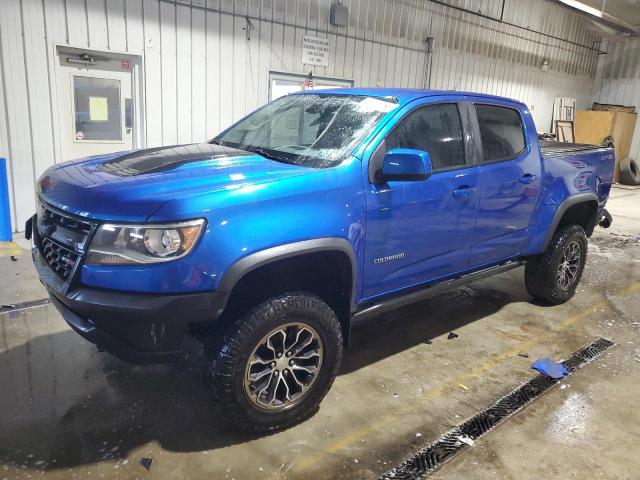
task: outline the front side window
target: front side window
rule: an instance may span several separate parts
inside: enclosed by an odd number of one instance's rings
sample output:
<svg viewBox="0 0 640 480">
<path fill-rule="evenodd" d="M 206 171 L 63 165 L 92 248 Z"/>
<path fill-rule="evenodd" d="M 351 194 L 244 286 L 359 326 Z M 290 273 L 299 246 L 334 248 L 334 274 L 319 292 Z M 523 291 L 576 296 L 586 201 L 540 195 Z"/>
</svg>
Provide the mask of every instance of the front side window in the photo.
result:
<svg viewBox="0 0 640 480">
<path fill-rule="evenodd" d="M 416 109 L 405 116 L 385 139 L 384 153 L 394 148 L 409 148 L 423 150 L 429 153 L 434 171 L 465 165 L 465 159 L 463 133 L 459 112 L 456 104 L 434 104 Z"/>
<path fill-rule="evenodd" d="M 480 131 L 483 151 L 483 161 L 487 162 L 503 160 L 513 158 L 524 151 L 526 147 L 524 134 L 524 130 L 519 112 L 511 108 L 489 105 L 475 104 Z"/>
<path fill-rule="evenodd" d="M 214 139 L 214 143 L 259 153 L 279 161 L 317 168 L 334 166 L 349 156 L 362 139 L 384 115 L 398 106 L 395 99 L 353 95 L 323 94 L 303 94 L 282 97 L 251 114 Z"/>
</svg>

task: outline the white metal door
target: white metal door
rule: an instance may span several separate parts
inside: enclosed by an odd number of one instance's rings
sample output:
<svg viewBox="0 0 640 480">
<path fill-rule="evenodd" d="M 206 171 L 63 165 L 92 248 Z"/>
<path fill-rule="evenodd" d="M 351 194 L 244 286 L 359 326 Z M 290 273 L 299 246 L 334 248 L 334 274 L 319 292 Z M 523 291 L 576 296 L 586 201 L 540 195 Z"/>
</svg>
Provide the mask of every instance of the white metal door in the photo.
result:
<svg viewBox="0 0 640 480">
<path fill-rule="evenodd" d="M 63 161 L 92 155 L 103 154 L 132 149 L 134 134 L 132 74 L 130 62 L 108 57 L 60 51 L 58 57 L 57 87 Z"/>
</svg>

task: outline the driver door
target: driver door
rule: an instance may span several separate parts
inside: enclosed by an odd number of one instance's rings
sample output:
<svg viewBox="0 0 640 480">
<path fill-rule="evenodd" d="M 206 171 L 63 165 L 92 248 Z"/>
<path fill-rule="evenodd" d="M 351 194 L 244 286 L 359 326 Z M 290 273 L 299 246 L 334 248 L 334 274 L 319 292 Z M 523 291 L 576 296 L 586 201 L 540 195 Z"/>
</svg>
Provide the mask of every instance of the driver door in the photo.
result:
<svg viewBox="0 0 640 480">
<path fill-rule="evenodd" d="M 398 114 L 400 118 L 392 129 L 375 140 L 368 162 L 363 162 L 369 182 L 366 186 L 367 224 L 363 289 L 363 300 L 367 301 L 377 296 L 445 277 L 468 269 L 473 228 L 475 223 L 478 205 L 477 183 L 478 179 L 478 167 L 474 165 L 474 153 L 467 125 L 468 105 L 442 96 L 437 103 L 413 102 L 403 108 Z M 427 180 L 417 181 L 374 183 L 375 172 L 381 167 L 384 154 L 391 149 L 404 147 L 427 151 L 431 157 L 433 173 Z"/>
</svg>

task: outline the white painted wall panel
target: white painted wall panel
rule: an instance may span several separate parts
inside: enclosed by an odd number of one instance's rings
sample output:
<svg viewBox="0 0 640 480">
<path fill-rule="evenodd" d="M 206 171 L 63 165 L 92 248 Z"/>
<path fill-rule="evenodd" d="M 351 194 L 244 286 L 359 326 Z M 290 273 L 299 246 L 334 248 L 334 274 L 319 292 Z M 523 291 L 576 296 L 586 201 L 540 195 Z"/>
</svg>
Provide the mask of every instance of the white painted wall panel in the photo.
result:
<svg viewBox="0 0 640 480">
<path fill-rule="evenodd" d="M 32 141 L 30 104 L 26 73 L 24 45 L 22 37 L 22 18 L 21 5 L 17 2 L 10 2 L 3 5 L 3 10 L 0 16 L 0 31 L 2 35 L 0 55 L 5 89 L 4 95 L 9 143 L 9 155 L 10 169 L 8 173 L 13 183 L 12 194 L 14 207 L 12 225 L 21 229 L 24 222 L 35 209 L 35 205 L 32 186 L 34 182 L 33 147 Z"/>
<path fill-rule="evenodd" d="M 176 52 L 180 53 L 176 55 L 176 71 L 177 143 L 183 144 L 191 142 L 192 136 L 192 53 L 191 47 L 192 43 L 191 14 L 192 8 L 180 5 L 176 7 Z"/>
<path fill-rule="evenodd" d="M 423 0 L 344 0 L 351 14 L 346 29 L 329 25 L 330 0 L 179 0 L 6 0 L 0 2 L 1 67 L 4 74 L 0 107 L 0 140 L 7 138 L 0 152 L 10 157 L 12 179 L 12 212 L 18 228 L 33 209 L 33 182 L 36 175 L 52 163 L 61 161 L 60 142 L 56 137 L 58 114 L 54 63 L 57 44 L 140 55 L 143 62 L 144 143 L 148 146 L 205 140 L 268 99 L 268 71 L 318 75 L 353 80 L 357 86 L 425 87 L 429 81 L 424 39 L 428 36 L 434 37 L 434 49 L 431 59 L 431 88 L 488 92 L 518 98 L 530 104 L 540 131 L 549 129 L 553 96 L 575 95 L 581 108 L 590 103 L 598 53 L 570 42 L 591 46 L 596 38 L 584 28 L 584 18 L 552 2 L 537 0 L 505 0 L 504 20 L 545 34 L 524 30 Z M 330 38 L 330 58 L 328 68 L 301 64 L 301 44 L 304 33 Z M 617 73 L 633 60 L 619 52 L 607 80 L 625 98 L 633 96 L 635 82 Z M 502 8 L 502 0 L 450 0 L 457 5 L 498 19 Z M 543 59 L 548 59 L 552 70 L 543 73 L 539 66 Z M 564 37 L 566 42 L 547 35 Z"/>
<path fill-rule="evenodd" d="M 272 24 L 266 21 L 259 21 L 256 27 L 258 34 L 253 36 L 250 45 L 252 57 L 258 56 L 257 67 L 255 82 L 256 97 L 255 104 L 260 105 L 262 99 L 268 98 L 269 87 L 268 82 L 268 72 L 271 67 L 270 60 L 270 43 L 266 40 L 271 38 Z"/>
<path fill-rule="evenodd" d="M 29 103 L 28 108 L 30 122 L 28 131 L 32 137 L 34 178 L 38 177 L 52 164 L 54 147 L 51 107 L 52 99 L 50 95 L 49 63 L 45 33 L 44 12 L 41 4 L 37 2 L 24 2 L 22 10 L 23 25 L 30 25 L 28 29 L 24 28 L 24 51 L 26 82 Z"/>
<path fill-rule="evenodd" d="M 12 175 L 11 162 L 12 155 L 11 153 L 10 144 L 8 111 L 5 101 L 6 90 L 4 84 L 5 71 L 4 70 L 4 62 L 2 60 L 2 53 L 4 49 L 3 44 L 7 40 L 3 38 L 4 34 L 0 25 L 0 157 L 7 158 L 7 175 L 9 179 L 9 193 L 10 199 L 14 198 Z M 16 223 L 15 214 L 15 209 L 11 209 L 11 216 L 12 224 L 15 228 Z"/>
<path fill-rule="evenodd" d="M 67 41 L 70 45 L 88 47 L 88 25 L 86 4 L 84 0 L 66 0 L 66 15 Z M 14 1 L 16 0 L 9 0 L 9 4 Z"/>
<path fill-rule="evenodd" d="M 224 14 L 221 17 L 220 43 L 221 41 L 221 60 L 219 65 L 220 73 L 220 103 L 219 107 L 220 119 L 220 129 L 225 128 L 231 124 L 234 118 L 233 113 L 234 88 L 235 80 L 232 75 L 234 68 L 234 17 L 230 15 Z"/>
<path fill-rule="evenodd" d="M 159 146 L 163 144 L 163 121 L 162 88 L 163 84 L 162 77 L 162 42 L 160 24 L 160 4 L 155 0 L 143 0 L 142 10 L 144 29 L 144 81 L 145 130 L 147 147 Z"/>
<path fill-rule="evenodd" d="M 177 52 L 176 45 L 177 41 L 176 28 L 176 5 L 165 2 L 160 2 L 160 38 L 161 60 L 161 96 L 160 100 L 162 104 L 162 143 L 168 145 L 178 144 L 177 113 Z"/>
<path fill-rule="evenodd" d="M 126 46 L 128 52 L 138 54 L 143 53 L 145 46 L 145 36 L 147 28 L 152 29 L 157 26 L 157 21 L 150 25 L 144 21 L 144 4 L 145 0 L 123 0 L 125 12 Z M 106 0 L 110 2 L 112 0 Z"/>
<path fill-rule="evenodd" d="M 235 16 L 228 19 L 232 26 L 232 48 L 231 46 L 232 59 L 228 64 L 228 72 L 232 74 L 233 81 L 231 91 L 231 120 L 235 120 L 241 117 L 247 110 L 247 96 L 252 94 L 247 87 L 247 72 L 248 68 L 247 59 L 247 50 L 246 31 L 244 30 L 246 26 L 246 21 L 244 17 Z"/>
<path fill-rule="evenodd" d="M 48 0 L 43 3 L 47 36 L 48 45 L 46 49 L 51 50 L 52 45 L 57 43 L 62 44 L 67 42 L 66 12 L 65 5 L 65 0 Z"/>
<path fill-rule="evenodd" d="M 105 0 L 108 38 L 108 48 L 111 50 L 124 52 L 128 50 L 127 33 L 127 18 L 132 12 L 126 12 L 126 7 L 125 0 Z M 137 2 L 131 2 L 132 7 Z"/>
<path fill-rule="evenodd" d="M 207 91 L 206 92 L 207 83 L 207 64 L 206 47 L 207 43 L 205 26 L 206 12 L 200 9 L 192 9 L 192 36 L 191 40 L 192 56 L 192 74 L 190 75 L 191 83 L 191 115 L 192 113 L 191 133 L 193 140 L 204 140 L 212 136 L 207 134 L 206 125 Z"/>
<path fill-rule="evenodd" d="M 213 12 L 206 12 L 206 56 L 207 60 L 206 69 L 206 118 L 205 129 L 208 135 L 213 136 L 213 132 L 220 131 L 220 81 L 222 74 L 220 66 L 221 52 L 220 36 L 221 28 L 221 14 Z"/>
<path fill-rule="evenodd" d="M 108 29 L 106 0 L 85 0 L 85 5 L 87 18 L 89 45 L 90 48 L 97 50 L 107 50 L 110 48 L 109 43 L 109 34 Z"/>
</svg>

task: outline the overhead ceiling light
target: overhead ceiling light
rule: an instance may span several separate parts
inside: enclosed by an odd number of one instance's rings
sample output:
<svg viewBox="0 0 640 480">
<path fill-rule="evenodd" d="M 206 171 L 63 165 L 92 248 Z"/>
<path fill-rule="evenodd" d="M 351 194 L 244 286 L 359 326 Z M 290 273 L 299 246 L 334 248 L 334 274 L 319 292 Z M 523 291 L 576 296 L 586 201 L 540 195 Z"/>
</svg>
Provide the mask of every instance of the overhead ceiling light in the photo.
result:
<svg viewBox="0 0 640 480">
<path fill-rule="evenodd" d="M 566 5 L 594 16 L 601 18 L 603 18 L 602 11 L 595 8 L 589 6 L 579 1 L 575 0 L 557 0 Z"/>
<path fill-rule="evenodd" d="M 605 2 L 603 0 L 601 8 L 594 7 L 587 4 L 593 2 L 585 0 L 555 0 L 560 4 L 587 15 L 594 20 L 616 28 L 621 34 L 626 33 L 630 34 L 634 36 L 640 35 L 640 24 L 638 24 L 640 18 L 637 14 L 637 7 L 628 7 L 629 0 L 616 0 L 609 3 L 614 6 L 605 8 Z M 635 1 L 637 4 L 637 0 L 631 0 L 631 2 Z M 622 13 L 628 11 L 628 14 Z"/>
</svg>

